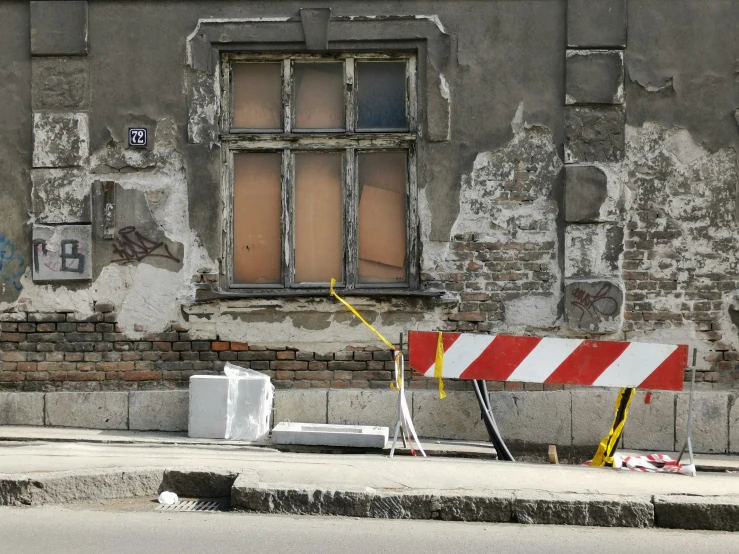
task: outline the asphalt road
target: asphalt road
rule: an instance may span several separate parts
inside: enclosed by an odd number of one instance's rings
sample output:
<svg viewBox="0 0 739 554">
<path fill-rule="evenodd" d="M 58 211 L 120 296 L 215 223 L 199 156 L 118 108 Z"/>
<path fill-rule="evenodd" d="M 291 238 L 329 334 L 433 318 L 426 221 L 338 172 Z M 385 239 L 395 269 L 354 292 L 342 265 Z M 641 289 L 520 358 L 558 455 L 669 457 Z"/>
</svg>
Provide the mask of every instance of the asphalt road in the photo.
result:
<svg viewBox="0 0 739 554">
<path fill-rule="evenodd" d="M 622 529 L 443 522 L 358 519 L 328 517 L 309 517 L 277 516 L 231 513 L 202 514 L 192 513 L 155 513 L 150 506 L 144 511 L 102 506 L 96 510 L 80 507 L 0 508 L 0 551 L 5 554 L 18 553 L 154 553 L 185 552 L 225 554 L 231 552 L 381 553 L 438 552 L 460 553 L 490 552 L 519 553 L 544 552 L 548 554 L 582 552 L 606 552 L 610 554 L 642 552 L 690 552 L 694 554 L 739 551 L 739 534 L 687 531 Z"/>
</svg>

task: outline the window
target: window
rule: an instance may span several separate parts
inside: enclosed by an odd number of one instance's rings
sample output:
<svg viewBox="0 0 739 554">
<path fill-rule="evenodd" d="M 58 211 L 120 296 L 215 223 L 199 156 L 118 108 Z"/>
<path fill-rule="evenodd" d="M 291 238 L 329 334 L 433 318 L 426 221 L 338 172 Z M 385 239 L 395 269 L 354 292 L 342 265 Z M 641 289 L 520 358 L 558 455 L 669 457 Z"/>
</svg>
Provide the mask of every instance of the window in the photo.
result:
<svg viewBox="0 0 739 554">
<path fill-rule="evenodd" d="M 228 54 L 224 56 L 222 137 L 229 216 L 228 271 L 230 289 L 325 289 L 334 277 L 340 286 L 351 289 L 392 288 L 418 288 L 415 215 L 416 103 L 415 59 L 412 55 L 254 56 Z"/>
</svg>

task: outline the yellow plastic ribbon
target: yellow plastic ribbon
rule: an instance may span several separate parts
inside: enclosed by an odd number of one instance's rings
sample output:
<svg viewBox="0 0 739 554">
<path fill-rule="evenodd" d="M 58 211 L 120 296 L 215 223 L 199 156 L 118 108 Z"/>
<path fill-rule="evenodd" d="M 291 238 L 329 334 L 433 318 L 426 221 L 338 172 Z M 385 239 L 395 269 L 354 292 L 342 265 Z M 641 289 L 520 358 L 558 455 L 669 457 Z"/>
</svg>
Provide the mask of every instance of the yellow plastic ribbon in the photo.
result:
<svg viewBox="0 0 739 554">
<path fill-rule="evenodd" d="M 443 369 L 444 350 L 442 333 L 440 331 L 438 334 L 436 354 L 434 370 L 434 378 L 438 378 L 439 392 L 439 398 L 443 400 L 446 396 L 442 379 Z"/>
<path fill-rule="evenodd" d="M 608 433 L 601 441 L 597 451 L 591 463 L 592 466 L 601 466 L 610 465 L 612 468 L 614 460 L 613 454 L 616 444 L 622 433 L 628 414 L 629 407 L 635 395 L 635 389 L 631 388 L 622 388 L 620 391 L 616 401 L 616 408 L 613 423 Z M 622 403 L 625 395 L 628 395 L 622 414 L 620 412 Z"/>
<path fill-rule="evenodd" d="M 396 365 L 396 370 L 398 363 L 398 349 L 389 341 L 383 336 L 369 323 L 358 313 L 359 312 L 335 292 L 334 287 L 336 280 L 332 278 L 330 285 L 330 295 L 333 296 L 345 306 L 381 340 L 385 344 L 395 352 L 394 358 Z M 398 375 L 398 383 L 392 382 L 390 387 L 398 392 L 402 383 L 402 375 L 399 371 L 395 371 Z"/>
</svg>

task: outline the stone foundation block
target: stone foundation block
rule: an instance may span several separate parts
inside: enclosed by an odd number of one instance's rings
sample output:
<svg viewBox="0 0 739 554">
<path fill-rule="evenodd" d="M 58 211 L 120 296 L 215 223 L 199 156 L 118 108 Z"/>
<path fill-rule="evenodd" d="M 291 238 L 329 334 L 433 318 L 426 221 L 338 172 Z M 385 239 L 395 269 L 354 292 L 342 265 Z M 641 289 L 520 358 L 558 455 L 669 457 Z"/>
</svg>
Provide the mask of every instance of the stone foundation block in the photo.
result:
<svg viewBox="0 0 739 554">
<path fill-rule="evenodd" d="M 731 407 L 729 414 L 729 453 L 739 453 L 739 399 L 735 398 Z"/>
<path fill-rule="evenodd" d="M 624 293 L 617 282 L 606 280 L 568 280 L 565 287 L 565 316 L 569 327 L 574 330 L 585 331 L 592 333 L 612 333 L 621 330 L 623 317 L 622 310 L 624 299 Z"/>
<path fill-rule="evenodd" d="M 594 222 L 599 220 L 602 207 L 608 196 L 607 177 L 603 170 L 594 166 L 570 166 L 565 166 L 565 218 L 567 222 Z"/>
<path fill-rule="evenodd" d="M 571 106 L 565 109 L 565 160 L 568 164 L 572 163 L 617 162 L 623 160 L 625 148 L 625 113 L 622 106 L 584 107 Z"/>
<path fill-rule="evenodd" d="M 129 429 L 147 431 L 187 431 L 188 417 L 189 393 L 185 391 L 131 391 L 129 395 Z"/>
<path fill-rule="evenodd" d="M 647 391 L 639 390 L 634 397 L 630 406 L 628 415 L 623 434 L 623 445 L 625 449 L 641 452 L 665 452 L 673 450 L 675 439 L 675 393 L 670 391 Z"/>
<path fill-rule="evenodd" d="M 470 440 L 488 440 L 488 435 L 481 418 L 479 405 L 474 392 L 458 391 L 449 391 L 445 399 L 439 399 L 438 391 L 413 391 L 413 422 L 418 435 L 424 437 L 443 439 Z"/>
<path fill-rule="evenodd" d="M 692 437 L 693 451 L 701 453 L 725 453 L 728 449 L 728 416 L 729 392 L 712 391 L 710 392 L 694 392 L 694 400 Z M 689 392 L 677 393 L 676 416 L 675 421 L 676 429 L 674 450 L 679 451 L 685 442 L 688 416 L 689 398 Z"/>
<path fill-rule="evenodd" d="M 626 0 L 567 0 L 567 43 L 569 47 L 592 48 L 600 47 L 617 48 L 624 48 L 626 44 L 627 31 Z"/>
<path fill-rule="evenodd" d="M 84 113 L 69 113 L 33 112 L 33 168 L 69 167 L 80 166 L 84 164 L 89 154 L 89 138 L 88 115 Z"/>
<path fill-rule="evenodd" d="M 25 425 L 44 426 L 44 393 L 18 392 L 0 392 L 0 425 Z"/>
<path fill-rule="evenodd" d="M 295 422 L 325 424 L 328 420 L 328 391 L 318 389 L 279 390 L 275 391 L 274 408 L 274 424 L 285 422 Z"/>
<path fill-rule="evenodd" d="M 398 394 L 390 389 L 382 390 L 350 389 L 328 390 L 328 399 L 327 424 L 384 426 L 394 429 L 397 417 Z M 406 396 L 410 408 L 411 394 L 407 392 Z"/>
<path fill-rule="evenodd" d="M 70 56 L 66 57 L 32 57 L 32 106 L 34 110 L 60 110 L 67 109 L 74 110 L 87 108 L 89 95 L 89 79 L 88 62 L 86 57 L 79 57 Z"/>
<path fill-rule="evenodd" d="M 86 55 L 88 47 L 88 12 L 87 1 L 30 1 L 31 49 L 31 54 L 35 56 L 62 55 Z"/>
<path fill-rule="evenodd" d="M 90 189 L 83 171 L 79 169 L 65 169 L 35 169 L 31 171 L 32 191 L 32 208 L 38 223 L 58 224 L 69 223 L 91 223 L 90 194 Z"/>
<path fill-rule="evenodd" d="M 623 240 L 624 234 L 622 226 L 608 224 L 588 224 L 584 225 L 567 225 L 565 231 L 565 277 L 570 278 L 585 278 L 593 276 L 606 277 L 617 277 L 619 270 L 619 259 L 623 249 Z"/>
<path fill-rule="evenodd" d="M 593 388 L 585 390 L 572 390 L 572 437 L 574 446 L 592 446 L 594 454 L 603 437 L 607 434 L 613 421 L 616 399 L 619 392 L 615 389 L 604 389 Z"/>
<path fill-rule="evenodd" d="M 570 447 L 572 438 L 571 413 L 572 399 L 570 391 L 526 391 L 524 392 L 491 392 L 490 397 L 493 413 L 504 441 L 513 444 L 518 443 L 524 446 L 553 444 Z"/>
<path fill-rule="evenodd" d="M 56 392 L 46 394 L 45 421 L 47 426 L 78 427 L 96 429 L 128 429 L 128 392 Z"/>
<path fill-rule="evenodd" d="M 624 98 L 624 80 L 623 53 L 618 50 L 572 50 L 567 52 L 566 59 L 566 104 L 623 104 Z"/>
</svg>

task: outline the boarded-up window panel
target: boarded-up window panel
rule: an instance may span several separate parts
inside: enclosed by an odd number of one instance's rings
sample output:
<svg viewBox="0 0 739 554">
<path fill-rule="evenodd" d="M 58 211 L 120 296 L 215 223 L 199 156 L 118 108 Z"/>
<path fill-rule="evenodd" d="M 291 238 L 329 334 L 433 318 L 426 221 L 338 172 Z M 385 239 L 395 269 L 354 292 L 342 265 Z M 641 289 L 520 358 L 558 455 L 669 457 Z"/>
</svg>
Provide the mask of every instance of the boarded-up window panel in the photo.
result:
<svg viewBox="0 0 739 554">
<path fill-rule="evenodd" d="M 281 153 L 241 153 L 234 155 L 234 188 L 233 218 L 234 264 L 233 276 L 235 284 L 275 284 L 281 281 Z"/>
<path fill-rule="evenodd" d="M 405 152 L 377 152 L 360 154 L 358 158 L 358 172 L 360 193 L 359 216 L 359 282 L 364 283 L 391 282 L 406 282 L 406 156 Z"/>
<path fill-rule="evenodd" d="M 233 126 L 236 128 L 278 130 L 282 129 L 281 116 L 282 102 L 281 63 L 237 63 L 232 65 L 233 97 Z"/>
<path fill-rule="evenodd" d="M 294 128 L 306 130 L 311 129 L 319 130 L 324 129 L 344 129 L 343 63 L 296 63 L 294 67 L 295 105 L 295 117 Z"/>
<path fill-rule="evenodd" d="M 295 282 L 304 283 L 329 282 L 332 277 L 339 281 L 343 280 L 343 246 L 342 155 L 338 153 L 296 153 L 295 158 Z"/>
</svg>

